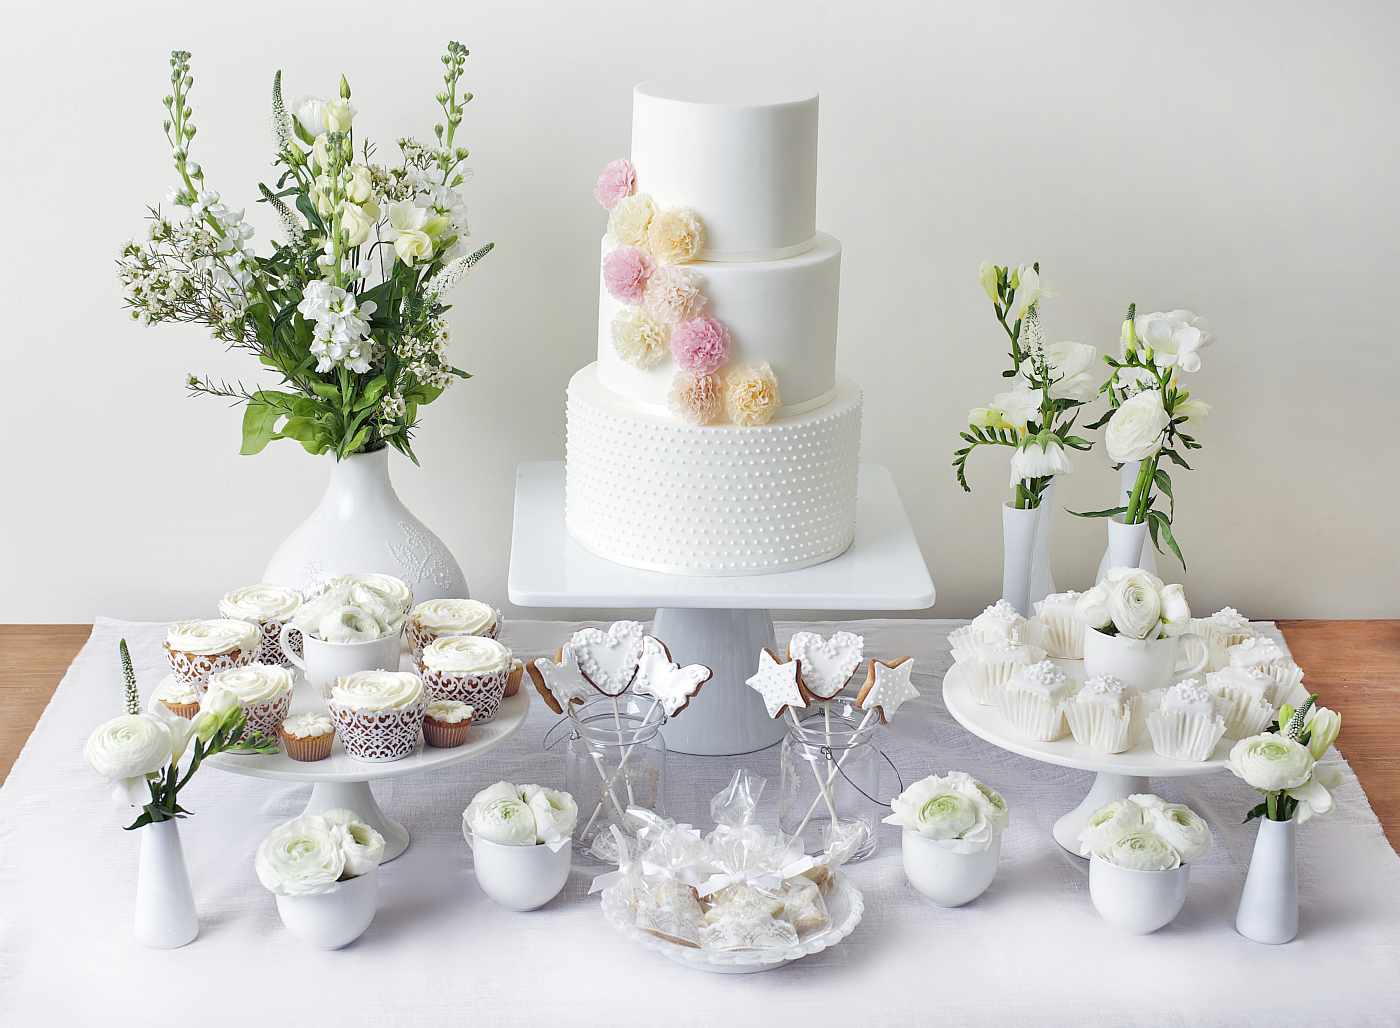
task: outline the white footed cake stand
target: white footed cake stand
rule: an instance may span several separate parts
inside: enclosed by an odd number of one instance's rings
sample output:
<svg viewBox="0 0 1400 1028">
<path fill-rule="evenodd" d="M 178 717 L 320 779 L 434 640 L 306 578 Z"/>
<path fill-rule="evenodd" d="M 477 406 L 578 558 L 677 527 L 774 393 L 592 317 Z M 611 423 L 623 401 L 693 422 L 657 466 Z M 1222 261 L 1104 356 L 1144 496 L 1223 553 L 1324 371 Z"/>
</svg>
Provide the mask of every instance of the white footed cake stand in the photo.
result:
<svg viewBox="0 0 1400 1028">
<path fill-rule="evenodd" d="M 222 753 L 210 759 L 209 764 L 236 774 L 279 781 L 313 783 L 312 794 L 303 813 L 310 814 L 336 808 L 351 809 L 385 838 L 384 863 L 404 853 L 410 840 L 408 829 L 381 810 L 369 782 L 418 774 L 466 761 L 497 747 L 517 732 L 524 722 L 531 705 L 528 682 L 514 696 L 503 699 L 496 717 L 488 724 L 470 726 L 467 742 L 456 748 L 435 748 L 426 746 L 421 734 L 412 753 L 402 759 L 384 762 L 364 762 L 347 755 L 337 734 L 328 757 L 320 761 L 296 761 L 286 754 Z M 326 703 L 299 673 L 290 711 L 314 710 L 324 712 Z M 412 670 L 410 658 L 405 650 L 402 670 Z"/>
<path fill-rule="evenodd" d="M 675 662 L 706 664 L 714 674 L 681 714 L 661 730 L 668 749 L 690 754 L 723 755 L 752 752 L 778 742 L 787 731 L 781 719 L 768 718 L 761 698 L 744 681 L 755 673 L 762 648 L 777 648 L 770 609 L 907 610 L 928 608 L 935 600 L 935 590 L 890 472 L 882 466 L 863 464 L 859 470 L 855 540 L 843 554 L 825 563 L 789 572 L 741 577 L 691 577 L 630 568 L 590 553 L 567 533 L 564 516 L 565 466 L 563 462 L 525 462 L 518 467 L 508 594 L 515 605 L 541 607 L 657 608 L 651 634 L 666 644 Z"/>
<path fill-rule="evenodd" d="M 1097 777 L 1081 804 L 1058 819 L 1052 832 L 1056 840 L 1065 850 L 1080 856 L 1079 835 L 1088 816 L 1106 804 L 1131 795 L 1150 792 L 1150 777 L 1185 777 L 1215 773 L 1223 769 L 1234 740 L 1220 739 L 1209 760 L 1197 762 L 1170 759 L 1156 754 L 1146 730 L 1134 748 L 1120 754 L 1107 754 L 1081 747 L 1069 735 L 1052 743 L 1032 740 L 1013 734 L 997 707 L 979 704 L 960 667 L 955 664 L 943 678 L 943 698 L 948 711 L 967 731 L 1007 751 L 1049 764 L 1096 772 Z M 1081 683 L 1084 677 L 1082 660 L 1052 659 L 1072 679 Z"/>
</svg>

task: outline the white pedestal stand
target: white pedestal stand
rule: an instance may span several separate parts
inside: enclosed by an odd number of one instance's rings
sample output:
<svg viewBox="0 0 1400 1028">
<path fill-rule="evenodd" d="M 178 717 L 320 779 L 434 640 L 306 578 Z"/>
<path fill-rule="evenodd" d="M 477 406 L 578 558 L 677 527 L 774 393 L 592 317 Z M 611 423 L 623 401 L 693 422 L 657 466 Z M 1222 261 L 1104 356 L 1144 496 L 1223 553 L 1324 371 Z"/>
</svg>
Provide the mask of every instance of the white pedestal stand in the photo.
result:
<svg viewBox="0 0 1400 1028">
<path fill-rule="evenodd" d="M 878 465 L 860 466 L 856 537 L 847 552 L 828 562 L 795 571 L 743 577 L 693 577 L 638 570 L 608 561 L 586 550 L 568 535 L 564 520 L 564 463 L 527 461 L 518 468 L 508 594 L 514 604 L 538 607 L 658 608 L 652 632 L 667 645 L 675 662 L 706 664 L 715 673 L 680 716 L 669 721 L 662 730 L 668 750 L 713 756 L 746 753 L 774 744 L 786 734 L 782 721 L 768 718 L 760 698 L 743 683 L 756 671 L 760 649 L 776 646 L 770 611 L 775 608 L 823 610 L 909 610 L 926 608 L 934 602 L 935 590 L 889 471 Z"/>
</svg>

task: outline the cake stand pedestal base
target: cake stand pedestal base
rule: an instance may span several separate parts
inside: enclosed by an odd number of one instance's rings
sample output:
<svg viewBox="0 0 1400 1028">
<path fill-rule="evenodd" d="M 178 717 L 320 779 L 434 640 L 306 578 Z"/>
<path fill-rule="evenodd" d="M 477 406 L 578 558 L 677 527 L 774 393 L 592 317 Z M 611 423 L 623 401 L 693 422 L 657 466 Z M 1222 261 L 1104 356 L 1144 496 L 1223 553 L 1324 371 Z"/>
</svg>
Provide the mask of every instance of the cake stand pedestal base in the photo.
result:
<svg viewBox="0 0 1400 1028">
<path fill-rule="evenodd" d="M 1076 855 L 1081 854 L 1079 836 L 1088 817 L 1103 806 L 1130 795 L 1145 794 L 1151 791 L 1148 778 L 1107 772 L 1099 772 L 1088 794 L 1078 806 L 1058 819 L 1053 829 L 1054 838 L 1063 848 Z"/>
<path fill-rule="evenodd" d="M 329 809 L 344 808 L 356 812 L 362 820 L 381 835 L 386 841 L 381 863 L 393 860 L 405 851 L 409 843 L 409 832 L 403 825 L 388 817 L 379 806 L 368 781 L 347 782 L 324 781 L 315 783 L 304 814 L 317 814 Z"/>
</svg>

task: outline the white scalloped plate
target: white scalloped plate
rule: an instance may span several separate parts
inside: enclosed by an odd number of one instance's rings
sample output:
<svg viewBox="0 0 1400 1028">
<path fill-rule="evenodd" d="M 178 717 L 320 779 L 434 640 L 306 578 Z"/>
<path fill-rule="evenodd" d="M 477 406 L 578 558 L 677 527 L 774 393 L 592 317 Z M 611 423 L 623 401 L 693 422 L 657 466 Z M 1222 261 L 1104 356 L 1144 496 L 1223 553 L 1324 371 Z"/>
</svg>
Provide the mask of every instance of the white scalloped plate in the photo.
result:
<svg viewBox="0 0 1400 1028">
<path fill-rule="evenodd" d="M 709 953 L 663 940 L 634 926 L 633 911 L 619 897 L 616 886 L 602 892 L 602 907 L 605 918 L 623 935 L 647 949 L 656 951 L 677 963 L 699 970 L 714 973 L 743 974 L 772 970 L 837 944 L 854 930 L 863 916 L 864 902 L 862 894 L 839 870 L 825 901 L 833 924 L 829 929 L 807 936 L 796 946 L 785 950 L 735 953 L 717 952 Z"/>
</svg>

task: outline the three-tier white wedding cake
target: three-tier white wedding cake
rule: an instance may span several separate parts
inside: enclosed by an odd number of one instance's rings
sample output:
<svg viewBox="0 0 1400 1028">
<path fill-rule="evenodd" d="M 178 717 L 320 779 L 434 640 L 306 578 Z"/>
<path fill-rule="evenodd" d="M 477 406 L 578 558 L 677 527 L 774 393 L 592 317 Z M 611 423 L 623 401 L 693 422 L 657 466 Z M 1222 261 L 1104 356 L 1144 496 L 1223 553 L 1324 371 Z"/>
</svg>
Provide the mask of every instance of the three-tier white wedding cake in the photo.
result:
<svg viewBox="0 0 1400 1028">
<path fill-rule="evenodd" d="M 854 536 L 862 395 L 856 384 L 835 372 L 841 244 L 815 227 L 818 94 L 809 87 L 765 80 L 652 80 L 635 87 L 631 159 L 612 162 L 594 194 L 611 213 L 604 241 L 597 360 L 576 373 L 568 387 L 566 523 L 570 534 L 590 551 L 621 564 L 675 574 L 729 576 L 785 572 L 841 555 Z"/>
</svg>

